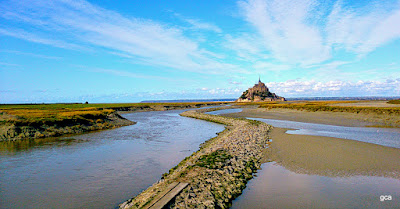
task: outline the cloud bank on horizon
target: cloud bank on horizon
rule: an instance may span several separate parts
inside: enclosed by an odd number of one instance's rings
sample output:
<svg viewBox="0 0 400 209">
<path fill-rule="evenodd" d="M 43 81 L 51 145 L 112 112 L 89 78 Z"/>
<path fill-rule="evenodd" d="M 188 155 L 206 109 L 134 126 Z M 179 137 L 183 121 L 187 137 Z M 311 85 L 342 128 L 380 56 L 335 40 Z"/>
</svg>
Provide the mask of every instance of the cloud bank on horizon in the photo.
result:
<svg viewBox="0 0 400 209">
<path fill-rule="evenodd" d="M 236 98 L 256 81 L 260 75 L 273 92 L 286 97 L 317 96 L 400 96 L 400 1 L 346 1 L 324 2 L 313 0 L 250 0 L 233 3 L 229 1 L 175 2 L 152 1 L 146 2 L 105 1 L 63 0 L 45 1 L 7 0 L 0 3 L 0 103 L 39 102 L 80 102 L 88 100 L 92 102 L 133 102 L 154 99 Z"/>
</svg>

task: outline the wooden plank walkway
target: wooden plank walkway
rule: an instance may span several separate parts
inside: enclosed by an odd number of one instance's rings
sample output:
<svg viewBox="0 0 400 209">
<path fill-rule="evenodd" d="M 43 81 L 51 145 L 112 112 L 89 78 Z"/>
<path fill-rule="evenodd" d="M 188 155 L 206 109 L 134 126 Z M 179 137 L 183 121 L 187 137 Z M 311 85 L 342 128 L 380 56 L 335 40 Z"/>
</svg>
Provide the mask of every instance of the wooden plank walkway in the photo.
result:
<svg viewBox="0 0 400 209">
<path fill-rule="evenodd" d="M 166 205 L 177 195 L 189 184 L 187 183 L 178 182 L 174 182 L 168 186 L 165 190 L 155 197 L 151 203 L 145 206 L 144 209 L 161 209 Z"/>
</svg>

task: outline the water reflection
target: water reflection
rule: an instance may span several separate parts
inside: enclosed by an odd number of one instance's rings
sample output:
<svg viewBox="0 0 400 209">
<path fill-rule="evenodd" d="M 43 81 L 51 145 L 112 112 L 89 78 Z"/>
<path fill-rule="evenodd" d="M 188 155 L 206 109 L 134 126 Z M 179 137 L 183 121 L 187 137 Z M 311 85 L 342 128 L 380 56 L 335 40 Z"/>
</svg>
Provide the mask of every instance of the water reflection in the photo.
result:
<svg viewBox="0 0 400 209">
<path fill-rule="evenodd" d="M 126 118 L 137 122 L 136 125 L 128 126 L 115 129 L 56 139 L 43 139 L 26 141 L 1 143 L 0 168 L 0 202 L 1 208 L 111 208 L 138 193 L 160 179 L 161 175 L 177 164 L 183 159 L 197 149 L 201 143 L 223 130 L 224 126 L 190 118 L 180 117 L 179 114 L 185 110 L 154 112 L 147 112 L 124 114 Z"/>
<path fill-rule="evenodd" d="M 242 195 L 233 201 L 232 209 L 241 208 L 397 208 L 400 204 L 400 180 L 396 179 L 380 177 L 360 176 L 356 176 L 344 178 L 340 177 L 329 177 L 314 175 L 299 174 L 288 170 L 281 166 L 275 163 L 267 163 L 262 165 L 262 170 L 248 184 Z M 380 202 L 379 196 L 388 194 L 392 195 L 392 201 Z"/>
<path fill-rule="evenodd" d="M 298 130 L 290 130 L 286 133 L 292 134 L 309 135 L 323 136 L 339 138 L 348 139 L 366 142 L 391 147 L 400 148 L 400 129 L 396 128 L 377 128 L 355 127 L 336 126 L 332 125 L 319 124 L 299 122 L 291 121 L 270 119 L 254 118 L 250 118 L 248 119 L 258 120 L 266 123 L 276 127 L 295 129 Z"/>
<path fill-rule="evenodd" d="M 32 139 L 13 141 L 8 141 L 0 142 L 0 155 L 12 155 L 16 154 L 20 152 L 25 152 L 29 151 L 34 148 L 39 149 L 45 149 L 46 147 L 57 146 L 70 146 L 79 143 L 87 142 L 87 140 L 77 139 L 70 137 L 50 137 L 52 138 Z"/>
<path fill-rule="evenodd" d="M 285 134 L 286 129 L 274 128 L 270 135 L 273 140 L 267 151 L 267 156 L 272 163 L 263 164 L 257 176 L 249 182 L 242 195 L 233 202 L 233 208 L 398 208 L 400 195 L 400 149 L 352 140 L 314 136 Z M 389 194 L 393 196 L 393 201 L 381 202 L 378 197 Z"/>
<path fill-rule="evenodd" d="M 233 201 L 233 208 L 397 208 L 400 204 L 400 158 L 400 135 L 399 129 L 362 128 L 346 127 L 278 120 L 255 118 L 248 118 L 262 121 L 277 127 L 290 128 L 299 130 L 290 130 L 279 128 L 274 128 L 270 135 L 272 142 L 266 152 L 266 161 L 273 161 L 263 164 L 261 169 L 254 179 L 249 182 L 242 195 Z M 383 202 L 379 201 L 381 195 L 392 195 L 392 200 Z M 323 136 L 338 137 L 336 138 L 320 137 Z"/>
</svg>

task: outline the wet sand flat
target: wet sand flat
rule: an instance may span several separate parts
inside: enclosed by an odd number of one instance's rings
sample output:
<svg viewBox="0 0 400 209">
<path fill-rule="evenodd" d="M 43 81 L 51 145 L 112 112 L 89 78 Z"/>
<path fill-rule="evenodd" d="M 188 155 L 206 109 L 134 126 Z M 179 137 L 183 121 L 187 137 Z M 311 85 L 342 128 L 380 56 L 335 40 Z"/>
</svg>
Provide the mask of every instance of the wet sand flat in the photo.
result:
<svg viewBox="0 0 400 209">
<path fill-rule="evenodd" d="M 249 207 L 254 208 L 382 208 L 396 208 L 399 203 L 396 199 L 400 198 L 400 160 L 400 149 L 353 140 L 329 137 L 291 134 L 285 132 L 290 129 L 274 127 L 269 135 L 272 140 L 266 150 L 264 162 L 272 162 L 263 164 L 262 168 L 254 179 L 250 181 L 248 187 L 238 199 L 233 202 L 233 208 Z M 284 109 L 276 109 L 268 110 L 260 108 L 245 108 L 242 112 L 228 114 L 224 116 L 239 117 L 247 117 L 283 120 L 341 126 L 361 127 L 380 124 L 373 121 L 368 121 L 372 116 L 333 112 L 312 112 Z M 383 194 L 393 195 L 394 201 L 381 203 L 378 198 Z"/>
<path fill-rule="evenodd" d="M 328 176 L 352 176 L 356 175 L 373 176 L 379 176 L 390 177 L 400 179 L 400 149 L 356 141 L 336 138 L 316 136 L 296 135 L 286 134 L 287 129 L 279 128 L 274 128 L 271 133 L 272 142 L 270 146 L 269 156 L 270 160 L 275 162 L 294 172 L 299 173 Z"/>
<path fill-rule="evenodd" d="M 362 208 L 366 209 L 387 208 L 399 208 L 400 202 L 400 180 L 391 178 L 364 176 L 340 177 L 329 177 L 314 175 L 300 174 L 290 171 L 275 163 L 263 163 L 261 172 L 253 179 L 248 184 L 242 195 L 233 201 L 232 205 L 232 209 L 252 208 L 272 209 L 281 208 Z M 380 196 L 384 194 L 393 196 L 391 201 L 380 201 Z"/>
<path fill-rule="evenodd" d="M 224 114 L 224 116 L 234 117 L 257 118 L 273 119 L 303 122 L 310 123 L 317 123 L 321 124 L 342 126 L 357 127 L 376 126 L 380 126 L 385 125 L 385 122 L 392 121 L 400 121 L 400 116 L 388 115 L 362 114 L 339 112 L 312 112 L 278 108 L 274 109 L 254 108 L 243 108 L 243 111 L 239 113 Z"/>
<path fill-rule="evenodd" d="M 265 163 L 254 179 L 250 181 L 247 187 L 243 192 L 232 204 L 232 208 L 354 208 L 398 208 L 400 195 L 400 149 L 351 140 L 328 137 L 286 134 L 287 129 L 275 127 L 270 133 L 271 142 L 265 154 Z M 383 202 L 379 200 L 381 195 L 391 195 L 394 200 Z"/>
<path fill-rule="evenodd" d="M 301 173 L 332 176 L 360 175 L 375 176 L 383 176 L 399 178 L 400 174 L 400 149 L 396 148 L 352 140 L 320 136 L 315 136 L 291 134 L 286 134 L 287 129 L 275 127 L 270 134 L 272 141 L 269 151 L 269 160 L 274 161 L 292 171 Z M 241 117 L 250 117 L 303 122 L 310 123 L 317 123 L 331 125 L 359 127 L 370 125 L 375 125 L 376 123 L 362 121 L 351 113 L 329 112 L 312 112 L 284 109 L 276 109 L 268 110 L 260 108 L 244 108 L 242 112 L 238 113 L 225 114 L 226 116 Z"/>
</svg>

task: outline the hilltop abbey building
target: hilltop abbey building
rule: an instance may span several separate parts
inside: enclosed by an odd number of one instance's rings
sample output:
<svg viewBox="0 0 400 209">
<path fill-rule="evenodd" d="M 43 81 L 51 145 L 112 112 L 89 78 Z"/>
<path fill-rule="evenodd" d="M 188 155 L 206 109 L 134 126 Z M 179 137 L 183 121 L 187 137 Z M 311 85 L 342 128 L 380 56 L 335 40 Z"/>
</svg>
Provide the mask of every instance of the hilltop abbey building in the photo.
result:
<svg viewBox="0 0 400 209">
<path fill-rule="evenodd" d="M 236 101 L 237 102 L 252 102 L 271 101 L 285 101 L 285 98 L 283 97 L 278 96 L 274 93 L 270 92 L 268 88 L 259 78 L 259 79 L 258 83 L 244 92 L 243 93 Z"/>
</svg>

